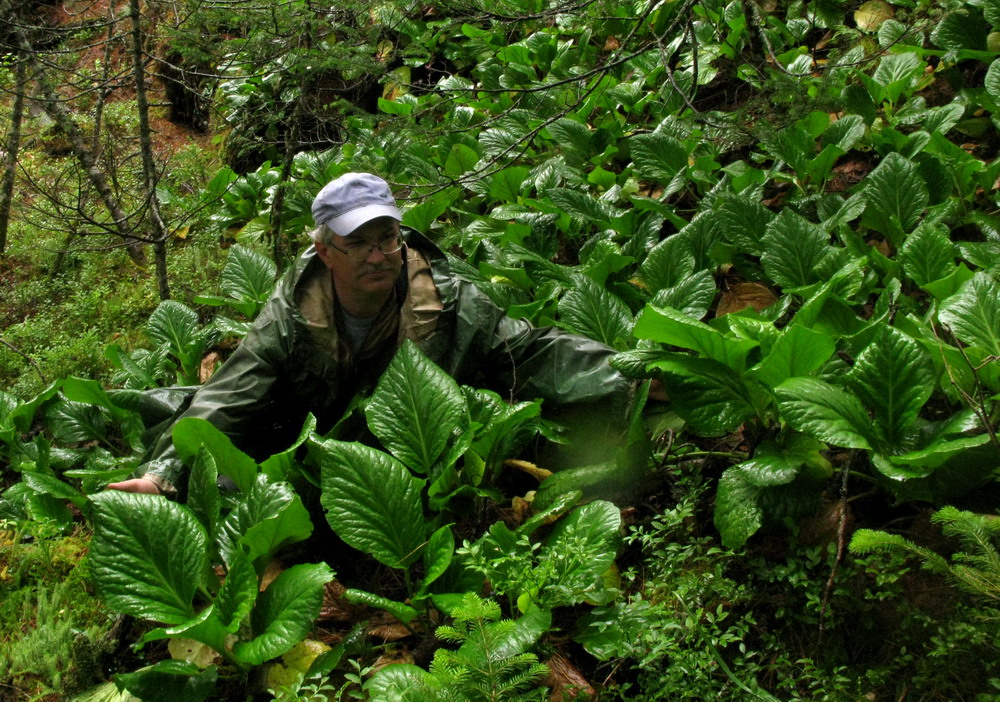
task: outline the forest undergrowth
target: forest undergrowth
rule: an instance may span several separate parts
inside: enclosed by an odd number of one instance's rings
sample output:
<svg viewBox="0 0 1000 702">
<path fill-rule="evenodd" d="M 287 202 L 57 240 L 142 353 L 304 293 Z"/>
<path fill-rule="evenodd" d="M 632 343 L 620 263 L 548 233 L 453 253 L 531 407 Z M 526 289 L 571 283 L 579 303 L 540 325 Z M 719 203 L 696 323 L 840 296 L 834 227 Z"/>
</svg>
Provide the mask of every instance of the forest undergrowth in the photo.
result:
<svg viewBox="0 0 1000 702">
<path fill-rule="evenodd" d="M 233 4 L 133 2 L 6 6 L 0 34 L 0 113 L 5 126 L 0 209 L 0 700 L 889 700 L 1000 699 L 997 399 L 1000 395 L 1000 218 L 997 211 L 1000 2 L 996 0 L 717 0 L 454 3 Z M 171 435 L 190 472 L 186 502 L 102 490 L 135 471 L 182 388 L 203 383 L 243 337 L 306 240 L 312 198 L 323 184 L 348 171 L 374 171 L 394 185 L 408 226 L 425 234 L 507 315 L 591 337 L 617 350 L 612 365 L 637 382 L 627 430 L 616 444 L 592 441 L 534 397 L 512 399 L 455 382 L 411 344 L 403 345 L 379 385 L 343 419 L 368 428 L 373 446 L 347 442 L 307 421 L 294 444 L 271 456 L 248 456 L 205 421 L 182 420 Z M 642 379 L 662 379 L 670 401 L 649 400 Z"/>
</svg>

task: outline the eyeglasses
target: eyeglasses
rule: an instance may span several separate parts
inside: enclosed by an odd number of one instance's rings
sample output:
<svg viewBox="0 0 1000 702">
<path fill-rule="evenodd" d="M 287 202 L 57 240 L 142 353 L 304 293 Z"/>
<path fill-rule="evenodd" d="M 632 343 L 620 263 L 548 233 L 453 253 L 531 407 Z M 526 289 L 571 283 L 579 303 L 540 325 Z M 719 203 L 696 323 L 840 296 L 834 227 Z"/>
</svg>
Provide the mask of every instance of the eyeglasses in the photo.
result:
<svg viewBox="0 0 1000 702">
<path fill-rule="evenodd" d="M 399 252 L 402 247 L 402 239 L 397 235 L 391 235 L 382 239 L 375 243 L 371 243 L 362 241 L 349 243 L 345 250 L 332 243 L 328 245 L 346 255 L 351 263 L 359 264 L 365 262 L 377 248 L 386 256 Z"/>
</svg>

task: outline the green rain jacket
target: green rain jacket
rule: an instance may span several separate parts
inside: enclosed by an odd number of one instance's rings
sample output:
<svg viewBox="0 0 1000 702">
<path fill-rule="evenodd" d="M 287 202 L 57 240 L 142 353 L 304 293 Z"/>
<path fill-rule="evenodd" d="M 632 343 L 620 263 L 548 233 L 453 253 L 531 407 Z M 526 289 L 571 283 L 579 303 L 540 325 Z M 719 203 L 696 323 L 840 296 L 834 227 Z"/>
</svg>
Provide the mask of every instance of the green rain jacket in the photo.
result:
<svg viewBox="0 0 1000 702">
<path fill-rule="evenodd" d="M 340 371 L 336 343 L 331 344 L 327 333 L 309 324 L 302 311 L 303 292 L 314 278 L 330 273 L 311 246 L 286 274 L 244 340 L 220 369 L 183 404 L 153 447 L 140 472 L 169 494 L 176 491 L 185 470 L 173 447 L 170 428 L 181 417 L 205 418 L 229 437 L 236 446 L 260 460 L 291 445 L 310 411 L 317 419 L 317 431 L 324 433 L 340 418 L 356 393 L 373 387 L 395 352 L 395 347 L 367 367 L 346 375 Z M 489 388 L 503 395 L 524 399 L 542 398 L 559 406 L 590 406 L 598 408 L 608 427 L 624 426 L 631 384 L 607 363 L 615 351 L 595 341 L 553 328 L 537 328 L 525 321 L 510 318 L 470 282 L 453 275 L 445 255 L 427 239 L 413 230 L 403 230 L 407 247 L 419 251 L 428 264 L 440 301 L 430 333 L 414 340 L 423 352 L 461 384 Z M 404 300 L 409 293 L 406 265 L 397 282 L 397 300 Z"/>
</svg>

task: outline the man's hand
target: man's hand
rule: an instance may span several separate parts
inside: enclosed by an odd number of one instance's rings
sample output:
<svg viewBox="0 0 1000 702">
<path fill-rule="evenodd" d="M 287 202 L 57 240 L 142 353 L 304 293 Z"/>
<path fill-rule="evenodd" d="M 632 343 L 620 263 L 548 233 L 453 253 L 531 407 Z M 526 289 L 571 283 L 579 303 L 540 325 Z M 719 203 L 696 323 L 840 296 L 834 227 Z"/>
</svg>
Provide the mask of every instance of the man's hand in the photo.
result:
<svg viewBox="0 0 1000 702">
<path fill-rule="evenodd" d="M 162 494 L 154 481 L 144 478 L 135 478 L 127 480 L 108 484 L 106 489 L 116 490 L 126 492 L 157 495 Z"/>
</svg>

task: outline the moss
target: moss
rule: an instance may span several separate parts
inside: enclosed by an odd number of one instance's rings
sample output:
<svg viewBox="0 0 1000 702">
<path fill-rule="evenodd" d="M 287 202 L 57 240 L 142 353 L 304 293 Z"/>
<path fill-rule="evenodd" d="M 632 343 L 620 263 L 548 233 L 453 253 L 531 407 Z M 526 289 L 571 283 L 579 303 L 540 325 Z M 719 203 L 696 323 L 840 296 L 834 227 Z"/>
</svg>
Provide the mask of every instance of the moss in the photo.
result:
<svg viewBox="0 0 1000 702">
<path fill-rule="evenodd" d="M 106 610 L 92 592 L 88 581 L 85 555 L 88 542 L 86 535 L 77 534 L 69 536 L 41 536 L 28 543 L 12 543 L 0 549 L 0 685 L 15 688 L 25 699 L 48 695 L 64 696 L 88 687 L 100 679 L 104 661 L 117 645 L 110 634 L 117 618 Z"/>
</svg>

